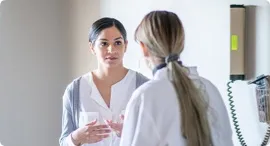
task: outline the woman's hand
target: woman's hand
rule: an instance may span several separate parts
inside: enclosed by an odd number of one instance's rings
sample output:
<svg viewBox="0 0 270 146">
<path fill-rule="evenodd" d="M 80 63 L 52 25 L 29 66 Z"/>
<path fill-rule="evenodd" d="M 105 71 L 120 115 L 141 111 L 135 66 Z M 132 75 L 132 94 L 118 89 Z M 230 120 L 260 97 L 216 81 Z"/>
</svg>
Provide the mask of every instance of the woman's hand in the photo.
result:
<svg viewBox="0 0 270 146">
<path fill-rule="evenodd" d="M 109 134 L 111 131 L 107 125 L 95 125 L 97 122 L 97 120 L 94 121 L 88 124 L 83 127 L 79 128 L 72 133 L 71 136 L 72 140 L 75 145 L 85 144 L 96 143 L 101 141 L 105 138 L 109 137 Z"/>
<path fill-rule="evenodd" d="M 123 122 L 120 123 L 117 122 L 117 123 L 112 122 L 111 120 L 107 120 L 108 123 L 111 128 L 115 131 L 117 136 L 120 137 L 121 137 L 123 126 Z M 124 120 L 124 115 L 121 115 L 120 118 L 122 121 Z"/>
</svg>

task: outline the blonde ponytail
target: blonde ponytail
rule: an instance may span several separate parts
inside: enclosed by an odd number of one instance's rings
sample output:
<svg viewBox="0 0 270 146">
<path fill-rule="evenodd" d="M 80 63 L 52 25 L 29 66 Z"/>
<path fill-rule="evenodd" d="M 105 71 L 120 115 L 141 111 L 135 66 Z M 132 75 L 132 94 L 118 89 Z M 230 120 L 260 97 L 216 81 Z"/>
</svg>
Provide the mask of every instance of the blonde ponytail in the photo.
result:
<svg viewBox="0 0 270 146">
<path fill-rule="evenodd" d="M 172 63 L 168 63 L 168 69 L 170 70 L 172 79 L 172 84 L 173 84 L 176 91 L 180 106 L 181 115 L 182 123 L 181 127 L 182 129 L 182 133 L 185 138 L 187 138 L 187 145 L 190 146 L 210 146 L 212 142 L 211 139 L 211 134 L 207 116 L 207 112 L 208 105 L 205 101 L 205 99 L 199 89 L 196 88 L 196 87 L 189 77 L 188 78 L 187 72 L 184 67 L 182 67 L 176 62 L 170 62 Z"/>
<path fill-rule="evenodd" d="M 188 76 L 188 74 L 184 67 L 183 67 L 176 61 L 166 61 L 166 57 L 172 54 L 179 54 L 183 51 L 184 45 L 184 31 L 183 26 L 180 20 L 177 15 L 171 12 L 165 11 L 152 11 L 146 15 L 136 30 L 135 35 L 136 40 L 141 42 L 147 46 L 150 55 L 160 61 L 160 63 L 166 63 L 169 71 L 169 76 L 177 94 L 178 99 L 180 107 L 181 119 L 181 132 L 187 140 L 187 146 L 208 146 L 212 145 L 211 135 L 209 123 L 207 113 L 208 109 L 208 105 L 204 96 L 201 92 L 201 90 L 197 88 L 193 82 Z"/>
</svg>

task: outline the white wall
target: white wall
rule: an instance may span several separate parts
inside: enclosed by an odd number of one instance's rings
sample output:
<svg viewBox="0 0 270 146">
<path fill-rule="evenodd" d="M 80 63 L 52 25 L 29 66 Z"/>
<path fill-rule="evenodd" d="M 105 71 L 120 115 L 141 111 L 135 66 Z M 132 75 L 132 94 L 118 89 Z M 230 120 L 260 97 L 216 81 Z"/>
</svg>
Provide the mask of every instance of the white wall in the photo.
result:
<svg viewBox="0 0 270 146">
<path fill-rule="evenodd" d="M 148 76 L 151 77 L 151 73 L 144 65 L 139 68 L 140 54 L 139 47 L 133 40 L 134 31 L 136 27 L 145 14 L 151 10 L 160 9 L 170 10 L 177 13 L 183 22 L 186 33 L 186 44 L 182 59 L 185 65 L 192 66 L 198 66 L 198 70 L 201 76 L 206 77 L 216 85 L 220 91 L 228 108 L 227 85 L 229 78 L 229 63 L 230 31 L 230 10 L 229 5 L 235 3 L 237 4 L 258 5 L 253 11 L 249 9 L 249 15 L 255 15 L 248 21 L 256 20 L 255 28 L 252 28 L 252 24 L 248 25 L 249 28 L 256 30 L 254 33 L 255 36 L 249 36 L 249 54 L 248 65 L 253 65 L 247 68 L 252 73 L 248 73 L 249 77 L 253 78 L 262 74 L 270 74 L 270 42 L 270 6 L 263 0 L 232 0 L 228 1 L 224 0 L 165 0 L 142 0 L 132 1 L 122 0 L 112 1 L 102 0 L 101 15 L 114 17 L 120 20 L 127 27 L 129 43 L 128 51 L 125 56 L 125 65 L 133 69 L 141 71 Z M 235 97 L 235 103 L 241 129 L 247 144 L 252 146 L 259 145 L 266 129 L 265 125 L 258 122 L 256 107 L 256 101 L 254 97 L 254 86 L 248 86 L 246 82 L 236 82 L 233 85 L 233 94 Z M 236 146 L 240 145 L 234 134 L 234 140 Z M 255 53 L 251 55 L 252 49 L 256 49 Z M 107 7 L 103 5 L 108 4 Z"/>
</svg>

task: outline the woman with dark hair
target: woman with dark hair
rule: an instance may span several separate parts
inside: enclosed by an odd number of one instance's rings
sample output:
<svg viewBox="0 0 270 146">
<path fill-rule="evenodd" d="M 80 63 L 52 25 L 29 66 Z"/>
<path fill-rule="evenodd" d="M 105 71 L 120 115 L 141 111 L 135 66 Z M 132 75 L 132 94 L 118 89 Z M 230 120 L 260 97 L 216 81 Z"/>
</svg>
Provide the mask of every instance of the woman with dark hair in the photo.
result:
<svg viewBox="0 0 270 146">
<path fill-rule="evenodd" d="M 126 51 L 128 42 L 125 28 L 119 21 L 113 18 L 109 18 L 102 18 L 93 23 L 89 35 L 89 44 L 91 52 L 96 56 L 98 64 L 98 68 L 76 79 L 68 85 L 64 94 L 63 99 L 62 133 L 59 142 L 61 146 L 75 146 L 79 145 L 88 146 L 119 146 L 122 128 L 122 122 L 125 108 L 134 90 L 148 80 L 146 77 L 141 74 L 126 68 L 123 65 L 123 57 Z"/>
</svg>

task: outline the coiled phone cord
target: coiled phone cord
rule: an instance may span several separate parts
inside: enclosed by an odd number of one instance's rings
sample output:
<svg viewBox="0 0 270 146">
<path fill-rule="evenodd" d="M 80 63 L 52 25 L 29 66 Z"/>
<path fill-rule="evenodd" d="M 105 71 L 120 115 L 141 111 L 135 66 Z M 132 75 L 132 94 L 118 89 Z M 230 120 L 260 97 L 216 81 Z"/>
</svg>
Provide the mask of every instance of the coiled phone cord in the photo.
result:
<svg viewBox="0 0 270 146">
<path fill-rule="evenodd" d="M 268 126 L 268 128 L 263 141 L 261 145 L 262 146 L 267 146 L 270 136 L 270 126 Z"/>
<path fill-rule="evenodd" d="M 247 145 L 244 139 L 239 126 L 237 117 L 234 103 L 231 89 L 232 88 L 231 85 L 234 81 L 232 81 L 232 80 L 228 82 L 227 85 L 228 88 L 227 89 L 228 93 L 229 101 L 230 108 L 233 122 L 236 132 L 238 139 L 242 146 L 247 146 Z M 269 125 L 263 141 L 261 145 L 262 146 L 267 146 L 270 136 L 270 125 Z"/>
<path fill-rule="evenodd" d="M 233 82 L 232 80 L 228 82 L 227 85 L 228 87 L 227 92 L 228 90 L 229 103 L 232 116 L 233 123 L 235 128 L 238 139 L 240 142 L 242 146 L 247 146 L 246 142 L 245 142 L 242 134 L 240 130 L 238 122 L 234 103 L 231 89 L 232 88 L 231 85 Z"/>
</svg>

